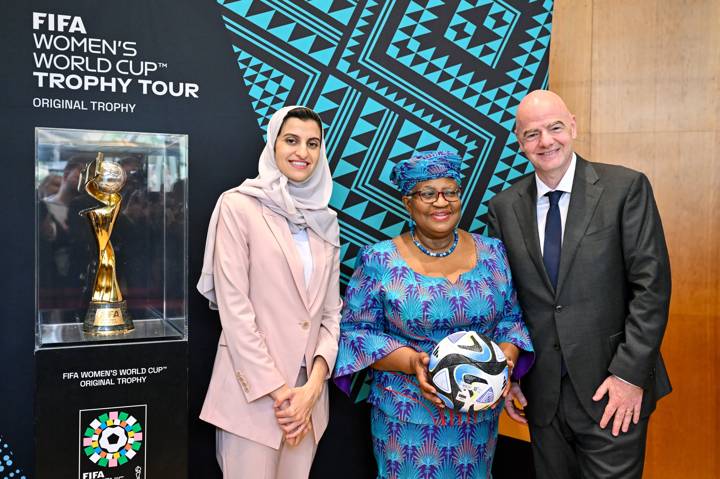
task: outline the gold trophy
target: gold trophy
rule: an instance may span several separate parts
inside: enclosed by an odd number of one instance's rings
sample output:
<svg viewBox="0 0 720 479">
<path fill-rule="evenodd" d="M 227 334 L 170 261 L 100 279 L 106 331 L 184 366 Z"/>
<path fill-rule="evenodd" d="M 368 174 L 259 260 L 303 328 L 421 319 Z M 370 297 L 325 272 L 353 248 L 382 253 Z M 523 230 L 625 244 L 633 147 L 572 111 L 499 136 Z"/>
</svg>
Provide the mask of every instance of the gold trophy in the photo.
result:
<svg viewBox="0 0 720 479">
<path fill-rule="evenodd" d="M 88 218 L 98 246 L 98 265 L 94 283 L 92 297 L 83 325 L 84 332 L 93 335 L 108 335 L 123 334 L 133 330 L 134 326 L 118 284 L 116 274 L 116 260 L 110 237 L 121 205 L 122 197 L 119 193 L 126 183 L 126 174 L 122 167 L 116 162 L 104 160 L 104 154 L 99 152 L 97 158 L 84 167 L 81 173 L 78 189 L 83 189 L 91 196 L 102 204 L 79 212 Z"/>
</svg>

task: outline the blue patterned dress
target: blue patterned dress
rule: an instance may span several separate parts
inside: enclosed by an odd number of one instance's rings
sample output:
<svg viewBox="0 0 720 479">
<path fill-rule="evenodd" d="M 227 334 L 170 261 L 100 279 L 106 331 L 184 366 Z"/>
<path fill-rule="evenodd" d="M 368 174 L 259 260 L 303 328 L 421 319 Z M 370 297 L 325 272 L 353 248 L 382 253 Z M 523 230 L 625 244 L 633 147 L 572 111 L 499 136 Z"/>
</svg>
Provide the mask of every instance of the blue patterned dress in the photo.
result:
<svg viewBox="0 0 720 479">
<path fill-rule="evenodd" d="M 445 278 L 425 276 L 414 271 L 400 255 L 393 241 L 389 240 L 362 248 L 356 269 L 348 285 L 341 323 L 341 334 L 335 376 L 340 378 L 367 368 L 396 349 L 405 346 L 429 353 L 442 338 L 456 331 L 473 330 L 486 335 L 497 343 L 511 342 L 523 350 L 515 372 L 526 370 L 532 360 L 532 346 L 514 290 L 504 247 L 500 241 L 473 234 L 478 262 L 473 269 L 463 273 L 454 284 Z M 494 453 L 500 408 L 465 414 L 438 408 L 422 396 L 415 375 L 370 369 L 372 385 L 368 399 L 372 406 L 371 431 L 379 478 L 426 478 L 430 479 L 489 478 Z"/>
</svg>

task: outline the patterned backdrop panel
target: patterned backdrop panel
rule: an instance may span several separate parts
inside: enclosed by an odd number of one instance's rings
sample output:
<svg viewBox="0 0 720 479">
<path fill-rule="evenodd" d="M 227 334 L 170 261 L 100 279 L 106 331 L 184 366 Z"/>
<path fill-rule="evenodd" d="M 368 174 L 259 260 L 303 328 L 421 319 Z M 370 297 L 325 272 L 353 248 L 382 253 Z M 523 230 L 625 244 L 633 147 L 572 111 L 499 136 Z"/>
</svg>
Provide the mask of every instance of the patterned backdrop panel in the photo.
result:
<svg viewBox="0 0 720 479">
<path fill-rule="evenodd" d="M 326 131 L 328 152 L 335 185 L 331 205 L 338 211 L 341 228 L 342 282 L 349 280 L 359 247 L 401 234 L 408 220 L 398 194 L 388 178 L 395 163 L 419 151 L 439 149 L 454 150 L 464 159 L 462 168 L 464 197 L 461 227 L 473 232 L 484 232 L 488 200 L 532 168 L 520 153 L 512 130 L 518 103 L 529 91 L 546 86 L 553 0 L 404 0 L 245 0 L 220 2 L 224 24 L 231 33 L 232 47 L 260 129 L 263 133 L 271 115 L 285 104 L 304 104 L 316 110 L 322 117 Z"/>
</svg>

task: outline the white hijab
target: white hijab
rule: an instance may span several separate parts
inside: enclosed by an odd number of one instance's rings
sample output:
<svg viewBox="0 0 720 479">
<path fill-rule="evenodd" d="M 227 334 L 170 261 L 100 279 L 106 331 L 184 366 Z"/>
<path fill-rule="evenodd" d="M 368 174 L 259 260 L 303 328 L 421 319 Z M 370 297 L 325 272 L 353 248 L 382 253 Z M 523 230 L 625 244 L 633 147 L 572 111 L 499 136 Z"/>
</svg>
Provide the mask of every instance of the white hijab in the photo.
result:
<svg viewBox="0 0 720 479">
<path fill-rule="evenodd" d="M 332 191 L 332 179 L 326 154 L 324 135 L 322 135 L 318 162 L 312 174 L 306 181 L 299 183 L 291 181 L 278 169 L 274 153 L 274 147 L 281 126 L 288 112 L 299 106 L 287 106 L 274 113 L 269 122 L 267 132 L 267 142 L 260 156 L 257 177 L 252 179 L 246 179 L 241 185 L 225 192 L 220 196 L 211 217 L 207 236 L 202 273 L 197 285 L 199 292 L 210 300 L 210 308 L 217 309 L 213 272 L 215 239 L 219 217 L 220 202 L 226 194 L 240 193 L 257 198 L 264 205 L 276 213 L 285 217 L 292 232 L 297 232 L 308 227 L 324 240 L 339 248 L 339 229 L 336 213 L 328 207 Z"/>
</svg>

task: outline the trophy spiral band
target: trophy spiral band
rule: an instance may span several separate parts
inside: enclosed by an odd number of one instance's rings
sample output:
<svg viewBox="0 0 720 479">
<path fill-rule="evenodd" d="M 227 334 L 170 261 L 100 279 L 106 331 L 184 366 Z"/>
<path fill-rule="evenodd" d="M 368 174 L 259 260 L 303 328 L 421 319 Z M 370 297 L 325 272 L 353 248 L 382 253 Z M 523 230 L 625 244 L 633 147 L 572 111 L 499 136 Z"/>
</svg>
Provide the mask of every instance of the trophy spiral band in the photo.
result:
<svg viewBox="0 0 720 479">
<path fill-rule="evenodd" d="M 93 288 L 91 301 L 83 325 L 83 332 L 93 335 L 106 335 L 123 334 L 133 330 L 134 326 L 117 281 L 116 272 L 116 259 L 110 238 L 123 199 L 119 193 L 125 184 L 126 176 L 122 166 L 112 161 L 105 161 L 102 153 L 98 153 L 97 158 L 88 164 L 82 171 L 78 187 L 83 189 L 92 197 L 102 204 L 79 212 L 87 217 L 98 246 L 98 265 Z"/>
</svg>

